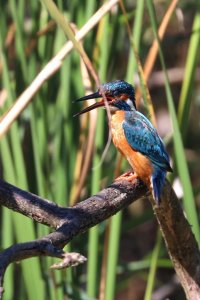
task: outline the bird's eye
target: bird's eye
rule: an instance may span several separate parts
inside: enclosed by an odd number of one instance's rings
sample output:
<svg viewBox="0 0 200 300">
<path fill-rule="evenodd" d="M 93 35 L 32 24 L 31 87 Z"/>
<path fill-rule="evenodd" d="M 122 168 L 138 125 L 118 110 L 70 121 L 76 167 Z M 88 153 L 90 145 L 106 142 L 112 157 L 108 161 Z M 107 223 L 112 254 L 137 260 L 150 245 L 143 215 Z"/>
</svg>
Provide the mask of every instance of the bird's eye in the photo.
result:
<svg viewBox="0 0 200 300">
<path fill-rule="evenodd" d="M 119 96 L 119 92 L 118 91 L 114 91 L 113 94 L 114 98 L 115 97 Z"/>
</svg>

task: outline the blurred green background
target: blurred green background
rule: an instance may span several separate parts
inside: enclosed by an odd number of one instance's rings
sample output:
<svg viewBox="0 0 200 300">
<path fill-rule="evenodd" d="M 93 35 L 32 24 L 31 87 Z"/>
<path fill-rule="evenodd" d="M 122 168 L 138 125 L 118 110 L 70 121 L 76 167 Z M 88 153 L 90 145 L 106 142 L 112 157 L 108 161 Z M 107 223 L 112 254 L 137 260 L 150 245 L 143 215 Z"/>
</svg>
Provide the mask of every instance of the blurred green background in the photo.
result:
<svg viewBox="0 0 200 300">
<path fill-rule="evenodd" d="M 121 173 L 129 168 L 124 160 L 121 165 L 116 149 L 111 145 L 102 160 L 103 153 L 108 139 L 108 124 L 105 110 L 98 110 L 98 118 L 86 116 L 73 118 L 73 114 L 81 109 L 80 105 L 71 102 L 85 94 L 86 82 L 85 73 L 80 63 L 80 56 L 76 50 L 72 50 L 65 58 L 60 69 L 49 79 L 45 82 L 33 98 L 31 103 L 20 115 L 0 142 L 0 172 L 3 179 L 21 188 L 46 198 L 63 206 L 68 206 L 85 199 L 110 184 L 120 169 Z M 108 220 L 75 238 L 64 250 L 80 252 L 88 258 L 88 262 L 76 268 L 60 271 L 53 271 L 48 268 L 56 260 L 52 258 L 34 258 L 10 265 L 6 273 L 4 299 L 107 299 L 138 299 L 186 299 L 177 280 L 149 202 L 146 198 L 137 202 Z M 170 179 L 185 210 L 194 233 L 199 243 L 200 169 L 200 79 L 199 52 L 200 30 L 200 1 L 179 1 L 166 27 L 152 71 L 147 81 L 154 109 L 158 131 L 164 139 L 173 162 L 174 174 Z M 138 70 L 139 61 L 135 58 L 133 46 L 137 49 L 142 66 L 153 61 L 152 55 L 147 59 L 147 55 L 157 34 L 157 30 L 167 13 L 171 1 L 162 0 L 123 1 L 126 13 L 124 14 L 119 3 L 111 9 L 83 39 L 83 46 L 99 76 L 101 83 L 123 78 L 136 87 L 138 109 L 153 118 L 150 102 Z M 63 31 L 49 15 L 46 8 L 40 1 L 8 0 L 0 3 L 0 105 L 1 115 L 8 111 L 17 98 L 30 84 L 38 74 L 67 41 Z M 0 237 L 1 249 L 48 234 L 51 230 L 5 208 L 1 208 L 1 226 Z M 67 1 L 58 0 L 54 1 L 66 19 L 80 29 L 106 1 L 82 0 Z M 90 81 L 94 92 L 97 88 L 93 81 Z M 128 34 L 127 24 L 129 24 L 130 34 Z M 92 127 L 96 124 L 96 134 Z M 87 161 L 87 153 L 91 153 Z"/>
</svg>

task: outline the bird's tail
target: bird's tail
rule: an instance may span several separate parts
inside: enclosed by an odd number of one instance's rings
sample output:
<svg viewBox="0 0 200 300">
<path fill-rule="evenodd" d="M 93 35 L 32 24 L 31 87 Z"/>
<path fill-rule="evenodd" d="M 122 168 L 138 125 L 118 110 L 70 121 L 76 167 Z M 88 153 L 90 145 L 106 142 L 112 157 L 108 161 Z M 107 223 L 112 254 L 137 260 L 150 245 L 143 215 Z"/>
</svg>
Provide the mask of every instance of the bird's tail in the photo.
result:
<svg viewBox="0 0 200 300">
<path fill-rule="evenodd" d="M 159 168 L 154 168 L 154 171 L 151 177 L 151 188 L 153 197 L 157 204 L 159 205 L 161 200 L 161 196 L 165 181 L 166 174 L 167 173 Z"/>
</svg>

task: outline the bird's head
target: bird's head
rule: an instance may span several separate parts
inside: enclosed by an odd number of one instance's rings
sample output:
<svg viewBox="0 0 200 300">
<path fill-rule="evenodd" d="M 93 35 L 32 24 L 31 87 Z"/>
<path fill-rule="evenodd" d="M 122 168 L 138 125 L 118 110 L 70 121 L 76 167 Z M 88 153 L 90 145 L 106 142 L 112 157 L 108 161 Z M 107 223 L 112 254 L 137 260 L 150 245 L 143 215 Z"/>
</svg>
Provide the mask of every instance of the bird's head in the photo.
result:
<svg viewBox="0 0 200 300">
<path fill-rule="evenodd" d="M 107 100 L 107 102 L 110 108 L 111 112 L 118 110 L 122 110 L 129 111 L 135 109 L 136 109 L 135 98 L 135 92 L 133 86 L 123 80 L 117 80 L 112 82 L 106 83 L 104 84 L 99 87 L 98 91 L 92 94 L 88 95 L 76 100 L 75 102 L 82 101 L 90 99 L 98 98 L 102 98 L 100 101 L 84 109 L 75 115 L 76 116 L 80 115 L 87 112 L 99 107 L 105 107 L 105 104 L 106 105 L 104 100 L 103 95 L 104 94 Z"/>
</svg>

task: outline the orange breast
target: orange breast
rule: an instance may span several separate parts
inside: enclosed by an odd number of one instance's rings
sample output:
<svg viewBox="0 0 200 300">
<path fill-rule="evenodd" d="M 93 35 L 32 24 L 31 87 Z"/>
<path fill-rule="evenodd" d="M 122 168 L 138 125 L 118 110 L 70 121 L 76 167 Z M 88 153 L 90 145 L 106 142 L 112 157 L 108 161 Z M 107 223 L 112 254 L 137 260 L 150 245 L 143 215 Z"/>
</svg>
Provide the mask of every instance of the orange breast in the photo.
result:
<svg viewBox="0 0 200 300">
<path fill-rule="evenodd" d="M 139 152 L 132 149 L 130 145 L 128 143 L 124 134 L 124 131 L 122 127 L 122 123 L 124 120 L 125 116 L 125 112 L 123 111 L 116 111 L 112 116 L 111 126 L 112 136 L 113 142 L 116 147 L 126 158 L 136 174 L 144 181 L 149 184 L 150 177 L 153 171 L 153 168 L 150 160 L 145 156 Z"/>
</svg>

